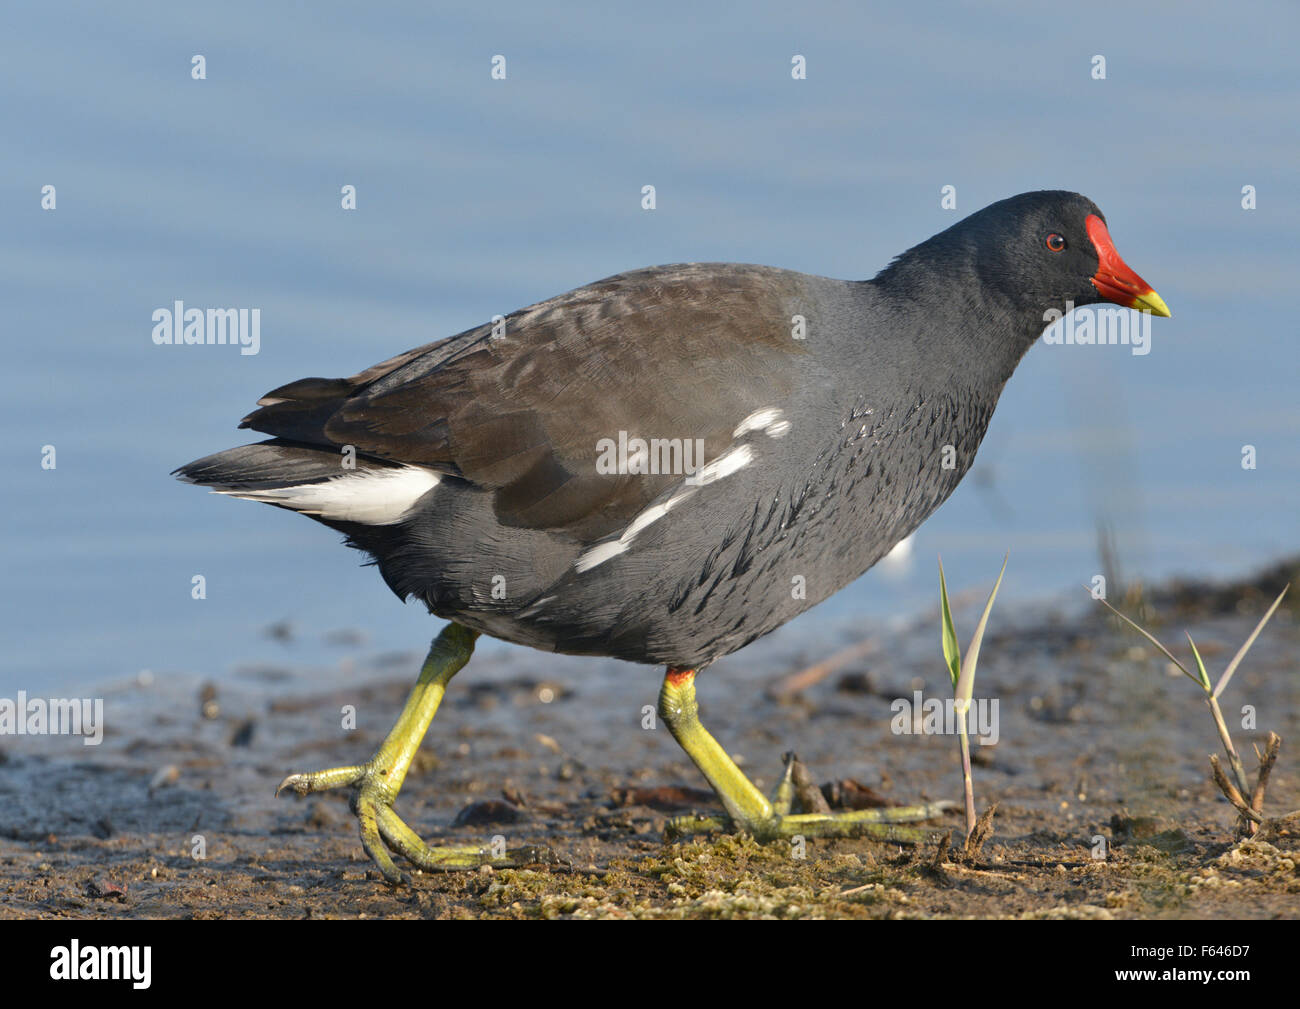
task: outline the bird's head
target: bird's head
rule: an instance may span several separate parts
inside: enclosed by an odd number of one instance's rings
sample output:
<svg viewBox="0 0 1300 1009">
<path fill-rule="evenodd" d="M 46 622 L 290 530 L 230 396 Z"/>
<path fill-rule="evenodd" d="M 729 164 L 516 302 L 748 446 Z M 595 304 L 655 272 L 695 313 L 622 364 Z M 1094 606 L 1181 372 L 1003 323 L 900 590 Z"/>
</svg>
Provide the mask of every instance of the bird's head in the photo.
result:
<svg viewBox="0 0 1300 1009">
<path fill-rule="evenodd" d="M 1170 312 L 1162 298 L 1124 262 L 1115 247 L 1100 209 L 1088 198 L 1069 191 L 1035 191 L 993 203 L 901 255 L 872 282 L 879 287 L 925 308 L 928 313 L 961 321 L 958 330 L 983 329 L 999 317 L 1006 319 L 1010 330 L 1032 343 L 1054 311 L 1107 301 L 1168 318 Z M 1028 348 L 1017 339 L 1018 354 Z"/>
<path fill-rule="evenodd" d="M 1064 191 L 1043 191 L 1022 194 L 993 204 L 962 221 L 949 231 L 960 232 L 973 266 L 988 289 L 1004 293 L 1011 300 L 1030 310 L 1063 309 L 1069 303 L 1078 306 L 1107 301 L 1167 318 L 1171 314 L 1161 296 L 1123 261 L 1111 238 L 1103 213 L 1092 201 L 1076 193 Z"/>
</svg>

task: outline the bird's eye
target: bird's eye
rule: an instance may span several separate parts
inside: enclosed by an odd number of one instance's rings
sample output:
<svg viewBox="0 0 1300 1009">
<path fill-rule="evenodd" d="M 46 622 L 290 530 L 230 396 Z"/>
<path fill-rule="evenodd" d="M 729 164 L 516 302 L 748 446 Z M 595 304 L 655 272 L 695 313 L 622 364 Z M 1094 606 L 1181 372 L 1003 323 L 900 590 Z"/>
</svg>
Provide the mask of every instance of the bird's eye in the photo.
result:
<svg viewBox="0 0 1300 1009">
<path fill-rule="evenodd" d="M 1058 233 L 1050 233 L 1046 238 L 1046 245 L 1049 250 L 1055 252 L 1062 252 L 1066 247 L 1066 240 Z"/>
</svg>

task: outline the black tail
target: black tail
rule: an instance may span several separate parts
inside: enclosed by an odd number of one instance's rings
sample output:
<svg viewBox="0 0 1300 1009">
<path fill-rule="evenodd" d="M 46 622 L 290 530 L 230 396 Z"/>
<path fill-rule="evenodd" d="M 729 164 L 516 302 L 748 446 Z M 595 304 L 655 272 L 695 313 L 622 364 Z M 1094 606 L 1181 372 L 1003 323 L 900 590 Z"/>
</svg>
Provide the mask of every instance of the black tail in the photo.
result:
<svg viewBox="0 0 1300 1009">
<path fill-rule="evenodd" d="M 365 456 L 346 456 L 338 447 L 325 447 L 282 439 L 270 440 L 228 449 L 188 463 L 173 471 L 173 475 L 185 481 L 222 491 L 263 490 L 314 483 L 369 469 L 391 468 L 395 465 Z"/>
</svg>

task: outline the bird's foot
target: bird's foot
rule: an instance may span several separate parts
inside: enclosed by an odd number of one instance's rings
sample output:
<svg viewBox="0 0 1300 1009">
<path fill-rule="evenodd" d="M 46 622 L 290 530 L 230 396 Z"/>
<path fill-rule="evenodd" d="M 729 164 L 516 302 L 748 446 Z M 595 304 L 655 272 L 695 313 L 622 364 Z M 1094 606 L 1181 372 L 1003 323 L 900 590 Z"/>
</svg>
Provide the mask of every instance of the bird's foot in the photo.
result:
<svg viewBox="0 0 1300 1009">
<path fill-rule="evenodd" d="M 388 780 L 388 773 L 375 759 L 364 764 L 289 775 L 278 786 L 276 794 L 288 789 L 301 796 L 338 787 L 355 787 L 350 807 L 359 820 L 362 846 L 388 882 L 398 884 L 405 880 L 389 853 L 389 848 L 423 871 L 434 872 L 475 869 L 485 865 L 497 868 L 510 868 L 533 864 L 560 864 L 562 860 L 550 848 L 543 846 L 506 847 L 503 837 L 497 836 L 489 846 L 432 846 L 423 841 L 392 809 L 394 795 Z"/>
<path fill-rule="evenodd" d="M 469 660 L 478 633 L 452 622 L 436 637 L 422 667 L 420 676 L 392 730 L 374 756 L 364 764 L 290 775 L 281 782 L 276 793 L 289 789 L 301 795 L 342 787 L 356 788 L 351 805 L 359 821 L 362 845 L 388 882 L 397 884 L 404 880 L 389 853 L 390 848 L 421 870 L 432 872 L 472 869 L 486 865 L 505 868 L 537 863 L 552 864 L 562 861 L 547 847 L 507 848 L 503 836 L 493 837 L 490 847 L 472 846 L 433 847 L 425 843 L 391 808 L 423 738 L 439 706 L 448 682 Z"/>
<path fill-rule="evenodd" d="M 669 667 L 660 692 L 659 712 L 673 735 L 712 786 L 726 811 L 726 816 L 687 816 L 674 818 L 666 825 L 665 836 L 669 841 L 694 833 L 731 830 L 748 833 L 760 842 L 807 837 L 871 837 L 895 843 L 920 844 L 940 840 L 941 831 L 902 825 L 934 818 L 958 804 L 948 801 L 905 807 L 891 807 L 831 812 L 810 776 L 792 752 L 785 755 L 785 772 L 771 800 L 762 794 L 699 721 L 694 682 L 695 669 Z M 791 813 L 796 796 L 805 812 Z"/>
<path fill-rule="evenodd" d="M 919 844 L 938 840 L 942 832 L 924 828 L 908 827 L 903 824 L 928 820 L 959 806 L 955 802 L 943 801 L 906 807 L 889 807 L 833 812 L 806 768 L 792 751 L 783 755 L 784 773 L 770 800 L 770 811 L 759 807 L 741 808 L 739 816 L 687 816 L 676 818 L 667 824 L 665 835 L 670 840 L 696 833 L 735 830 L 745 831 L 762 843 L 783 839 L 788 840 L 804 837 L 865 837 L 896 843 Z M 804 811 L 797 814 L 792 812 L 797 801 Z"/>
</svg>

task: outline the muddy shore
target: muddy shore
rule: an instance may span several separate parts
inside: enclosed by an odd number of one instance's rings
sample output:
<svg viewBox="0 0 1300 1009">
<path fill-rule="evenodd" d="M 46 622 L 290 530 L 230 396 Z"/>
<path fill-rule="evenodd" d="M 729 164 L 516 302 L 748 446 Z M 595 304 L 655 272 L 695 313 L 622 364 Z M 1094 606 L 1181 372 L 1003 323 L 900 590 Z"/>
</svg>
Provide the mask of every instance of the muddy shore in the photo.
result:
<svg viewBox="0 0 1300 1009">
<path fill-rule="evenodd" d="M 359 762 L 380 743 L 412 682 L 421 655 L 367 655 L 361 647 L 336 669 L 248 668 L 214 686 L 199 674 L 157 674 L 105 686 L 106 733 L 99 747 L 66 737 L 0 737 L 0 916 L 17 918 L 596 917 L 793 917 L 1294 918 L 1300 908 L 1300 824 L 1284 820 L 1253 841 L 1234 839 L 1235 814 L 1211 781 L 1207 758 L 1220 744 L 1198 691 L 1138 638 L 1092 610 L 1070 619 L 1047 610 L 1026 615 L 997 610 L 983 647 L 975 696 L 999 700 L 999 742 L 975 749 L 975 790 L 980 805 L 999 804 L 991 838 L 969 865 L 940 855 L 937 844 L 903 846 L 868 840 L 809 840 L 802 858 L 785 841 L 762 846 L 745 837 L 715 836 L 664 843 L 665 820 L 688 811 L 721 812 L 663 726 L 642 727 L 659 689 L 657 670 L 515 650 L 480 654 L 452 686 L 397 803 L 408 824 L 434 843 L 489 844 L 493 836 L 551 847 L 568 865 L 416 876 L 406 888 L 385 886 L 363 855 L 345 793 L 275 800 L 272 790 L 286 772 Z M 892 732 L 895 699 L 947 695 L 935 617 L 927 613 L 905 628 L 873 631 L 876 647 L 791 691 L 789 675 L 855 644 L 862 630 L 766 653 L 763 642 L 706 670 L 699 687 L 704 721 L 765 790 L 776 784 L 783 750 L 795 750 L 832 797 L 868 791 L 890 803 L 960 798 L 962 781 L 953 737 Z M 1270 729 L 1284 740 L 1265 809 L 1275 819 L 1300 808 L 1300 618 L 1294 589 L 1235 677 L 1224 699 L 1228 722 L 1250 773 Z M 1147 625 L 1182 659 L 1189 629 L 1215 676 L 1300 564 L 1295 560 L 1236 585 L 1161 585 L 1145 595 Z M 929 826 L 959 839 L 965 818 L 954 812 Z M 966 634 L 976 618 L 968 606 L 956 615 Z M 1255 727 L 1242 728 L 1242 705 L 1254 706 Z"/>
</svg>

